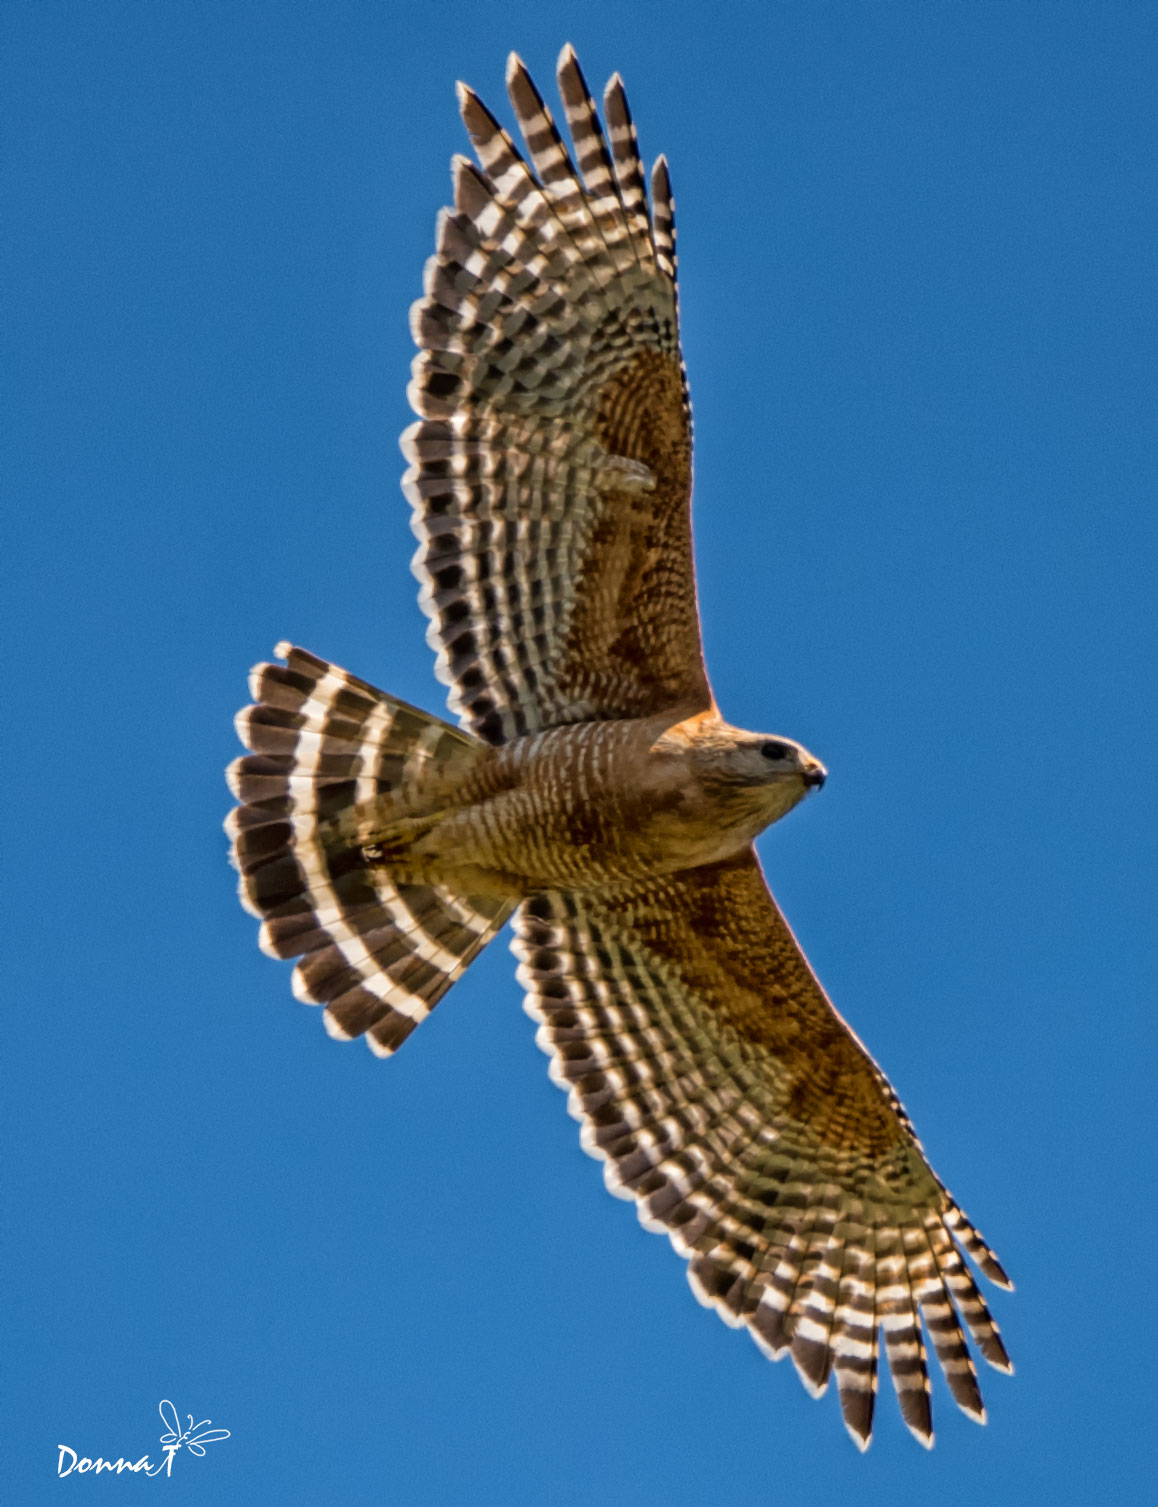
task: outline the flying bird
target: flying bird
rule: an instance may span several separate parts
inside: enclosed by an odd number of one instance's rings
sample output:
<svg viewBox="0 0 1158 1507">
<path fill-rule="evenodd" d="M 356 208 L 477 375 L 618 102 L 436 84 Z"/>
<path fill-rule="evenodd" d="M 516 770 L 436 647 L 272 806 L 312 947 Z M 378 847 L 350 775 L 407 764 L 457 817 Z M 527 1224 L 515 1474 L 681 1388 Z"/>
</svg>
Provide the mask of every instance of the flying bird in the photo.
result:
<svg viewBox="0 0 1158 1507">
<path fill-rule="evenodd" d="M 247 752 L 228 771 L 237 806 L 227 821 L 244 905 L 259 918 L 262 949 L 295 962 L 293 993 L 321 1008 L 328 1033 L 392 1055 L 510 917 L 526 1007 L 589 1153 L 603 1161 L 606 1184 L 683 1255 L 695 1294 L 773 1358 L 789 1353 L 806 1387 L 818 1396 L 834 1376 L 845 1423 L 860 1448 L 870 1443 L 881 1344 L 908 1428 L 925 1444 L 933 1442 L 925 1330 L 957 1404 L 975 1420 L 985 1415 L 965 1330 L 991 1365 L 1012 1368 L 966 1257 L 998 1285 L 1010 1285 L 997 1259 L 930 1167 L 906 1113 L 880 1069 L 828 1000 L 769 891 L 752 845 L 756 835 L 825 783 L 825 767 L 795 740 L 731 727 L 718 710 L 705 671 L 693 573 L 690 521 L 692 428 L 679 340 L 672 188 L 663 156 L 646 182 L 621 78 L 609 80 L 601 119 L 570 46 L 557 65 L 569 147 L 519 57 L 511 56 L 506 78 L 521 148 L 469 88 L 459 85 L 460 109 L 478 160 L 453 159 L 453 205 L 442 211 L 411 326 L 418 349 L 408 395 L 418 418 L 402 435 L 423 610 L 456 728 L 287 643 L 250 674 L 252 702 L 236 719 Z"/>
</svg>

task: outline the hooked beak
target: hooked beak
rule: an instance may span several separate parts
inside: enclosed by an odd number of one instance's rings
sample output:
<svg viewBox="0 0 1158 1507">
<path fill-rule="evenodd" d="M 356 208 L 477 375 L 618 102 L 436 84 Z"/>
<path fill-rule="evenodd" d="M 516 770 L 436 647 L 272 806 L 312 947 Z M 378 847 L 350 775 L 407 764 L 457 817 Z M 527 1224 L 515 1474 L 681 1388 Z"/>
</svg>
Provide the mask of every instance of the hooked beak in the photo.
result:
<svg viewBox="0 0 1158 1507">
<path fill-rule="evenodd" d="M 808 789 L 820 789 L 825 783 L 827 776 L 827 769 L 818 761 L 812 760 L 806 767 L 802 775 L 803 781 Z"/>
</svg>

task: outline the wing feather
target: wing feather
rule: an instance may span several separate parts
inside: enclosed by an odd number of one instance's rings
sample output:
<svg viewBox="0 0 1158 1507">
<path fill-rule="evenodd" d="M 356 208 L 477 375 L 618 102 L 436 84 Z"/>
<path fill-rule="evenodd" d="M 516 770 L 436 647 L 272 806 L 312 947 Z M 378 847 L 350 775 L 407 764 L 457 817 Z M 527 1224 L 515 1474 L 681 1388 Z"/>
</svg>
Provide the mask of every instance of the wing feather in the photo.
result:
<svg viewBox="0 0 1158 1507">
<path fill-rule="evenodd" d="M 460 108 L 480 165 L 454 159 L 454 206 L 442 212 L 411 329 L 418 347 L 408 396 L 420 420 L 403 434 L 404 484 L 420 546 L 414 563 L 438 674 L 463 725 L 495 744 L 561 722 L 646 715 L 666 708 L 702 709 L 711 703 L 700 641 L 690 537 L 691 417 L 679 345 L 669 184 L 657 173 L 653 219 L 622 84 L 614 78 L 608 88 L 606 135 L 573 51 L 563 49 L 558 81 L 575 150 L 572 156 L 520 59 L 509 61 L 508 87 L 527 157 L 472 91 L 460 86 Z"/>
<path fill-rule="evenodd" d="M 966 1251 L 999 1283 L 1009 1279 L 928 1165 L 908 1118 L 882 1073 L 824 995 L 770 894 L 751 850 L 736 861 L 619 888 L 613 896 L 559 891 L 533 896 L 517 912 L 515 944 L 529 1012 L 540 1022 L 538 1041 L 551 1057 L 551 1076 L 568 1090 L 585 1149 L 602 1160 L 609 1189 L 635 1201 L 643 1224 L 666 1232 L 688 1266 L 695 1295 L 731 1324 L 745 1326 L 767 1355 L 790 1354 L 807 1388 L 819 1395 L 834 1374 L 846 1424 L 861 1448 L 870 1441 L 881 1336 L 904 1420 L 923 1444 L 933 1440 L 924 1322 L 955 1399 L 972 1418 L 984 1419 L 976 1375 L 957 1313 L 963 1316 L 981 1353 L 1000 1370 L 1009 1368 L 1004 1346 L 963 1256 Z"/>
</svg>

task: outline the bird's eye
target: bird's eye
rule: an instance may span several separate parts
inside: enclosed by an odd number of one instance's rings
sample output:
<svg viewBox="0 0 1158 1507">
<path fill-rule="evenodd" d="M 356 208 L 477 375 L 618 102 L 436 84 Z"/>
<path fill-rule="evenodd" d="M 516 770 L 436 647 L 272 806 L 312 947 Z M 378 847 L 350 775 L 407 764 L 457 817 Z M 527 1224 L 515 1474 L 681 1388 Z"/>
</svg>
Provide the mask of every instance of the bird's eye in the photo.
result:
<svg viewBox="0 0 1158 1507">
<path fill-rule="evenodd" d="M 760 752 L 763 757 L 770 760 L 784 760 L 790 755 L 790 746 L 786 743 L 774 740 L 767 740 L 760 745 Z"/>
</svg>

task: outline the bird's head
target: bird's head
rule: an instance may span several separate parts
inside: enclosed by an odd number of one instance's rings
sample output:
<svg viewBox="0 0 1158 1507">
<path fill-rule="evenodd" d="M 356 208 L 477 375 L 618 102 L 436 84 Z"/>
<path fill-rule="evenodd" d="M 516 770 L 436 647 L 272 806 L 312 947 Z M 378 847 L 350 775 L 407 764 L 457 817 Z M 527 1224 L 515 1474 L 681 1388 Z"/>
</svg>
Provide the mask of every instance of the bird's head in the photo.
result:
<svg viewBox="0 0 1158 1507">
<path fill-rule="evenodd" d="M 738 821 L 754 823 L 753 835 L 791 810 L 807 793 L 824 785 L 827 774 L 825 766 L 797 742 L 780 736 L 745 731 L 727 724 L 713 708 L 669 727 L 655 743 L 655 751 L 680 756 L 706 798 L 719 807 L 721 818 L 730 825 Z"/>
</svg>

